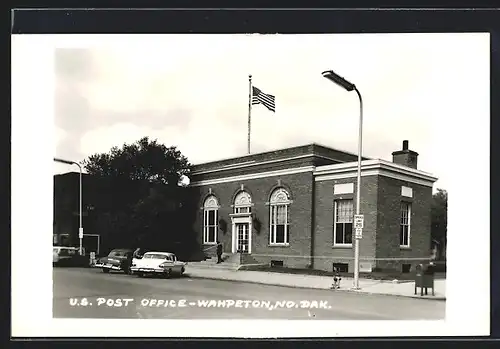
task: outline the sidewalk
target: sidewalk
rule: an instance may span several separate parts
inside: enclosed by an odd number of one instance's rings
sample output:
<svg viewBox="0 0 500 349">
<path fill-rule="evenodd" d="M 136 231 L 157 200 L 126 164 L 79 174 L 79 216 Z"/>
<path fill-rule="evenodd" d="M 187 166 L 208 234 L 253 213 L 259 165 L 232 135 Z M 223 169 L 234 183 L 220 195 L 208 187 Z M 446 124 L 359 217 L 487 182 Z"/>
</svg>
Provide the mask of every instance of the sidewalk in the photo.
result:
<svg viewBox="0 0 500 349">
<path fill-rule="evenodd" d="M 227 269 L 216 269 L 195 267 L 188 264 L 186 268 L 186 275 L 193 278 L 198 278 L 222 280 L 254 283 L 298 288 L 321 289 L 326 289 L 330 290 L 333 282 L 332 277 L 278 273 L 255 271 L 239 271 Z M 331 292 L 353 292 L 367 294 L 374 294 L 398 296 L 436 300 L 446 300 L 446 280 L 435 280 L 435 296 L 433 296 L 429 288 L 428 295 L 420 296 L 420 288 L 416 296 L 414 293 L 414 282 L 403 282 L 397 283 L 390 281 L 385 281 L 360 278 L 359 281 L 360 290 L 352 290 L 353 278 L 342 278 L 340 289 Z"/>
</svg>

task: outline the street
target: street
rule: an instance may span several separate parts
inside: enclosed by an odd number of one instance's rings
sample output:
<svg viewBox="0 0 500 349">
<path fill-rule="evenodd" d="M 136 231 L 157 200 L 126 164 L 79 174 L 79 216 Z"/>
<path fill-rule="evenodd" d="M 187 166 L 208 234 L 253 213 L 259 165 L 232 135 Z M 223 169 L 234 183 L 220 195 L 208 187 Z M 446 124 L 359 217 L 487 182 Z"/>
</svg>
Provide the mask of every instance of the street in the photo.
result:
<svg viewBox="0 0 500 349">
<path fill-rule="evenodd" d="M 180 278 L 165 279 L 157 278 L 140 278 L 119 273 L 104 274 L 100 269 L 70 268 L 53 268 L 53 318 L 122 318 L 135 319 L 139 318 L 162 319 L 291 319 L 352 320 L 439 320 L 445 317 L 445 302 L 392 296 L 360 294 L 338 291 L 303 289 L 235 282 L 192 278 L 187 275 Z"/>
</svg>

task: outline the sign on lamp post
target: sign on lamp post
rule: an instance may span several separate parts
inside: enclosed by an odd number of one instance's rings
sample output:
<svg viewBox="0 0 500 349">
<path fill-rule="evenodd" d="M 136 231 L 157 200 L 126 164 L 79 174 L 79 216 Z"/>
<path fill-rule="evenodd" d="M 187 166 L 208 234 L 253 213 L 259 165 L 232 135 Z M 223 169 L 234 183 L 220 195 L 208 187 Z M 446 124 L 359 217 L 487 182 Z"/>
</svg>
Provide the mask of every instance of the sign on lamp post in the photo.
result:
<svg viewBox="0 0 500 349">
<path fill-rule="evenodd" d="M 364 215 L 355 215 L 354 218 L 354 225 L 355 231 L 354 238 L 357 240 L 362 239 L 362 232 L 364 225 Z"/>
</svg>

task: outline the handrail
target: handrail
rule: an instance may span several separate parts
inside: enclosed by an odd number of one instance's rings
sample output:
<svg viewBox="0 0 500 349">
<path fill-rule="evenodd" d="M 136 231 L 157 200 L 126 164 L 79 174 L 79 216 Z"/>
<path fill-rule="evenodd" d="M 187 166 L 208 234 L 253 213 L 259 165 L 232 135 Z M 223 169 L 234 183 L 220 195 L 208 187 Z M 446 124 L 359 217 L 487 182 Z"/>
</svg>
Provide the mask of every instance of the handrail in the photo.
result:
<svg viewBox="0 0 500 349">
<path fill-rule="evenodd" d="M 217 245 L 212 245 L 214 246 L 211 246 L 207 248 L 203 249 L 203 253 L 204 252 L 217 247 Z"/>
</svg>

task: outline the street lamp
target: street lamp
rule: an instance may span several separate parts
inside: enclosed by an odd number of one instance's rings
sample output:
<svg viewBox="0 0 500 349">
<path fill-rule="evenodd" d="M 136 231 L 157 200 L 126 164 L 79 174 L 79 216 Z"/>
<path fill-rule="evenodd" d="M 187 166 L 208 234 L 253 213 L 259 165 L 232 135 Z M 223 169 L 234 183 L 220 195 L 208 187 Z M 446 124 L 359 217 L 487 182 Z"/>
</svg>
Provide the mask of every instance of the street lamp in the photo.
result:
<svg viewBox="0 0 500 349">
<path fill-rule="evenodd" d="M 82 168 L 80 164 L 78 162 L 66 160 L 58 158 L 54 158 L 54 161 L 57 162 L 71 165 L 75 165 L 78 166 L 79 170 L 79 254 L 82 255 L 83 253 L 83 248 L 82 244 L 83 240 L 83 234 L 82 213 Z"/>
<path fill-rule="evenodd" d="M 362 144 L 363 109 L 362 97 L 359 91 L 354 84 L 351 83 L 331 70 L 322 72 L 323 77 L 324 77 L 343 88 L 349 92 L 354 90 L 357 94 L 359 99 L 360 105 L 359 127 L 358 144 L 358 157 L 357 180 L 356 203 L 356 211 L 355 224 L 356 232 L 354 238 L 354 289 L 359 289 L 359 240 L 361 239 L 361 235 L 363 223 L 363 218 L 360 214 L 360 203 L 361 181 Z M 356 227 L 359 223 L 360 228 Z"/>
</svg>

